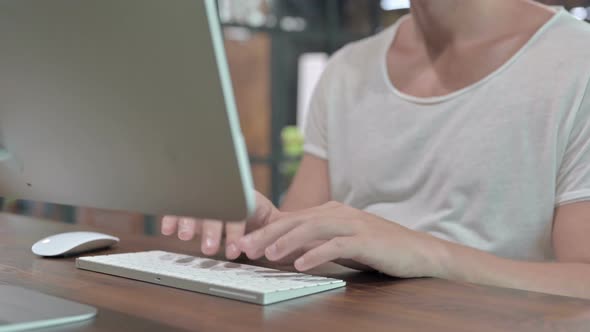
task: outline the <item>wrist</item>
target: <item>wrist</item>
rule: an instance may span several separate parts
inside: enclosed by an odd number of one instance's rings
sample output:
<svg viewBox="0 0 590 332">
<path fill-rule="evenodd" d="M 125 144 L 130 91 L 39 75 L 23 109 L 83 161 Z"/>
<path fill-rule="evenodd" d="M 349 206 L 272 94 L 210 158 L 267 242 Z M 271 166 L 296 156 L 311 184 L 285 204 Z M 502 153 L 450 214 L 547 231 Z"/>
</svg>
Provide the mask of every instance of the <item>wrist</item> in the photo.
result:
<svg viewBox="0 0 590 332">
<path fill-rule="evenodd" d="M 482 283 L 489 284 L 494 282 L 490 278 L 489 267 L 494 266 L 498 268 L 507 262 L 506 261 L 488 253 L 469 247 L 427 235 L 432 238 L 432 245 L 429 250 L 432 267 L 430 277 L 467 282 Z"/>
<path fill-rule="evenodd" d="M 425 266 L 424 277 L 432 277 L 444 279 L 450 279 L 452 264 L 452 248 L 453 244 L 450 242 L 442 240 L 426 233 L 418 232 L 419 235 L 422 239 L 422 243 L 421 247 L 423 250 L 422 255 L 425 261 Z"/>
</svg>

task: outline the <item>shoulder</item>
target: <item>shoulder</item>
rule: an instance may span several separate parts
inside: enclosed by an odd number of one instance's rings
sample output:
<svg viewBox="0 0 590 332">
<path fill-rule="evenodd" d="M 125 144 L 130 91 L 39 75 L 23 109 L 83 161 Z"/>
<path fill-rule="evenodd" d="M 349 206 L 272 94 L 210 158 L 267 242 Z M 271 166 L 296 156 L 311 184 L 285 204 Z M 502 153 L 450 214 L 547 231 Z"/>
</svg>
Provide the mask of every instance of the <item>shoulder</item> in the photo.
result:
<svg viewBox="0 0 590 332">
<path fill-rule="evenodd" d="M 330 58 L 320 80 L 320 85 L 327 86 L 331 89 L 336 89 L 342 92 L 342 89 L 355 90 L 358 85 L 366 84 L 367 80 L 374 79 L 376 75 L 382 70 L 385 63 L 386 52 L 394 36 L 396 25 L 393 25 L 372 36 L 368 37 L 349 43 L 334 53 Z"/>
<path fill-rule="evenodd" d="M 559 58 L 568 62 L 572 65 L 583 65 L 590 71 L 590 46 L 587 42 L 590 38 L 590 25 L 586 22 L 578 20 L 564 10 L 560 10 L 550 26 L 549 25 L 541 37 L 539 43 L 544 52 L 543 56 L 555 58 Z"/>
<path fill-rule="evenodd" d="M 562 101 L 569 100 L 573 102 L 572 109 L 576 108 L 576 104 L 580 103 L 581 98 L 588 93 L 586 89 L 590 80 L 590 46 L 587 42 L 590 38 L 590 24 L 576 19 L 566 11 L 562 9 L 534 38 L 526 47 L 522 55 L 523 59 L 519 63 L 516 79 L 525 80 L 527 84 L 540 90 L 536 93 L 542 93 L 553 98 L 561 98 Z"/>
<path fill-rule="evenodd" d="M 373 64 L 383 55 L 391 42 L 397 26 L 395 24 L 374 35 L 349 43 L 335 53 L 331 58 L 331 62 L 332 66 L 346 66 L 361 67 Z"/>
<path fill-rule="evenodd" d="M 584 21 L 578 19 L 571 15 L 565 10 L 561 9 L 556 15 L 554 24 L 552 26 L 553 30 L 554 30 L 559 34 L 564 34 L 571 35 L 575 38 L 579 36 L 586 37 L 590 37 L 590 24 Z"/>
</svg>

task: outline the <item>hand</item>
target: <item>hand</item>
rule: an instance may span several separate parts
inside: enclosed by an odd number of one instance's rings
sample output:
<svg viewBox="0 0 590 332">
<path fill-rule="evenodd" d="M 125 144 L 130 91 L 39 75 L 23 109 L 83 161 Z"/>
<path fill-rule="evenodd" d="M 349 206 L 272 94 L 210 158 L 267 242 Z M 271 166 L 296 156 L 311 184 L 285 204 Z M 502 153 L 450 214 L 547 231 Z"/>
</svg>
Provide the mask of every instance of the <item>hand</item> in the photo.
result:
<svg viewBox="0 0 590 332">
<path fill-rule="evenodd" d="M 276 213 L 273 217 L 273 221 L 245 236 L 239 242 L 239 248 L 251 258 L 255 258 L 262 253 L 271 261 L 278 261 L 296 252 L 299 257 L 294 263 L 296 270 L 305 271 L 327 262 L 342 259 L 348 259 L 390 275 L 402 277 L 417 277 L 433 275 L 438 265 L 431 253 L 436 252 L 438 240 L 428 235 L 414 231 L 368 213 L 334 202 L 330 202 L 319 207 L 292 213 Z"/>
<path fill-rule="evenodd" d="M 206 255 L 214 255 L 219 251 L 222 241 L 222 234 L 225 228 L 225 252 L 226 258 L 232 260 L 238 258 L 241 253 L 238 247 L 237 242 L 245 233 L 262 227 L 270 222 L 275 215 L 279 213 L 275 206 L 266 198 L 261 194 L 257 192 L 256 197 L 257 206 L 254 215 L 247 220 L 239 222 L 225 222 L 214 220 L 208 220 L 185 217 L 167 216 L 163 217 L 161 230 L 162 234 L 169 236 L 177 233 L 180 240 L 188 241 L 191 240 L 197 235 L 201 235 L 201 251 Z"/>
</svg>

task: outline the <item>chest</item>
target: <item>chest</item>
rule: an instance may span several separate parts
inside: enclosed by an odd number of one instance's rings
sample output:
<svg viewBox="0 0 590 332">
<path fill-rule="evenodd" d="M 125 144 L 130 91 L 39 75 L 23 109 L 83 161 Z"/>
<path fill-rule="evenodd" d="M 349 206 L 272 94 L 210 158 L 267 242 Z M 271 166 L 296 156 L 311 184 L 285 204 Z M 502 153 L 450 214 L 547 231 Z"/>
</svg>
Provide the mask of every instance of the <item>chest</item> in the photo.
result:
<svg viewBox="0 0 590 332">
<path fill-rule="evenodd" d="M 338 141 L 341 148 L 332 152 L 331 163 L 339 167 L 332 172 L 336 192 L 353 192 L 364 196 L 405 197 L 421 191 L 430 192 L 445 190 L 449 192 L 481 190 L 499 192 L 519 181 L 529 182 L 543 179 L 538 184 L 544 186 L 552 186 L 559 156 L 558 128 L 559 120 L 546 101 L 527 98 L 511 98 L 493 103 L 482 103 L 483 99 L 474 96 L 443 105 L 425 107 L 384 100 L 375 103 L 375 98 L 360 99 L 356 106 L 337 119 L 330 138 L 333 142 Z"/>
<path fill-rule="evenodd" d="M 476 44 L 442 50 L 438 53 L 434 53 L 421 46 L 410 47 L 402 45 L 403 41 L 393 43 L 387 53 L 387 65 L 388 77 L 393 85 L 400 91 L 411 96 L 426 98 L 447 95 L 475 84 L 484 79 L 511 62 L 529 36 L 526 34 L 508 39 L 483 42 Z"/>
</svg>

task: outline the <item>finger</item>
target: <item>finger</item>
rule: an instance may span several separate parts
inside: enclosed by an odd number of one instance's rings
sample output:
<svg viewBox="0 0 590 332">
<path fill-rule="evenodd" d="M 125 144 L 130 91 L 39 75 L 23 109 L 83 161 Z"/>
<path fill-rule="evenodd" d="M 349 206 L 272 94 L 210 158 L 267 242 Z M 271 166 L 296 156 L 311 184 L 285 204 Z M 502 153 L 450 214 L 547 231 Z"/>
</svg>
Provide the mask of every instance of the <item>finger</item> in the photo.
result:
<svg viewBox="0 0 590 332">
<path fill-rule="evenodd" d="M 191 240 L 193 239 L 197 229 L 197 225 L 198 221 L 197 220 L 193 218 L 181 217 L 179 221 L 177 226 L 178 230 L 178 238 L 185 241 Z"/>
<path fill-rule="evenodd" d="M 168 236 L 173 234 L 176 233 L 178 220 L 179 218 L 176 216 L 165 216 L 162 218 L 161 229 L 161 233 L 164 235 Z"/>
<path fill-rule="evenodd" d="M 280 213 L 278 210 L 270 200 L 260 193 L 256 191 L 256 208 L 252 216 L 246 220 L 246 232 L 249 233 L 258 229 L 262 227 L 267 224 L 271 223 Z"/>
<path fill-rule="evenodd" d="M 354 235 L 355 231 L 354 222 L 343 220 L 322 219 L 322 221 L 302 223 L 287 233 L 278 238 L 275 242 L 269 245 L 265 250 L 265 254 L 266 258 L 272 261 L 280 260 L 298 250 L 315 241 L 328 240 L 338 237 Z"/>
<path fill-rule="evenodd" d="M 278 220 L 259 229 L 241 238 L 238 244 L 240 250 L 244 252 L 251 259 L 258 259 L 263 256 L 266 248 L 284 234 L 288 232 L 302 222 L 302 218 L 287 218 Z"/>
<path fill-rule="evenodd" d="M 246 233 L 252 232 L 279 219 L 283 218 L 286 213 L 281 213 L 273 204 L 270 200 L 260 193 L 256 191 L 256 209 L 253 215 L 246 221 Z M 318 211 L 332 208 L 340 206 L 331 202 L 315 207 L 297 212 L 298 214 L 303 213 L 312 214 Z"/>
<path fill-rule="evenodd" d="M 272 206 L 263 196 L 259 195 L 260 202 L 268 202 L 265 208 L 274 209 L 273 212 L 268 212 L 265 217 L 256 217 L 260 220 L 265 220 L 265 223 L 258 223 L 250 219 L 247 223 L 247 231 L 248 235 L 242 238 L 239 242 L 239 249 L 247 255 L 251 259 L 257 259 L 263 256 L 265 248 L 272 243 L 279 237 L 293 228 L 299 223 L 309 219 L 317 215 L 322 211 L 332 207 L 332 205 L 328 204 L 301 211 L 288 213 L 281 213 Z M 261 204 L 258 210 L 262 211 L 265 205 Z M 256 225 L 255 229 L 251 230 L 252 225 Z M 266 213 L 260 213 L 262 216 Z"/>
<path fill-rule="evenodd" d="M 220 245 L 223 227 L 223 223 L 219 221 L 213 220 L 204 220 L 202 224 L 201 250 L 205 255 L 214 255 L 218 252 Z"/>
<path fill-rule="evenodd" d="M 231 223 L 226 223 L 225 229 L 226 235 L 225 244 L 226 246 L 225 250 L 225 254 L 227 259 L 232 260 L 238 258 L 242 251 L 238 247 L 238 242 L 240 238 L 244 235 L 246 226 L 245 222 L 233 222 Z"/>
<path fill-rule="evenodd" d="M 295 260 L 303 255 L 308 251 L 327 242 L 328 241 L 312 241 L 314 242 L 309 243 L 302 247 L 292 252 L 286 256 L 274 261 L 276 263 L 280 265 L 292 265 L 295 261 Z"/>
<path fill-rule="evenodd" d="M 359 249 L 352 237 L 336 237 L 322 245 L 319 246 L 309 251 L 295 261 L 294 265 L 297 270 L 303 272 L 311 269 L 320 265 L 340 258 L 345 259 L 351 259 L 357 256 Z"/>
</svg>

